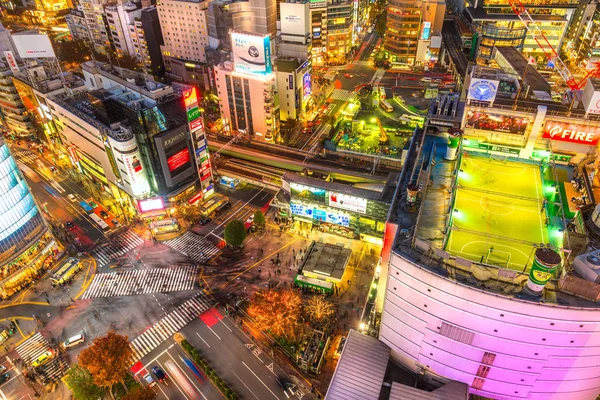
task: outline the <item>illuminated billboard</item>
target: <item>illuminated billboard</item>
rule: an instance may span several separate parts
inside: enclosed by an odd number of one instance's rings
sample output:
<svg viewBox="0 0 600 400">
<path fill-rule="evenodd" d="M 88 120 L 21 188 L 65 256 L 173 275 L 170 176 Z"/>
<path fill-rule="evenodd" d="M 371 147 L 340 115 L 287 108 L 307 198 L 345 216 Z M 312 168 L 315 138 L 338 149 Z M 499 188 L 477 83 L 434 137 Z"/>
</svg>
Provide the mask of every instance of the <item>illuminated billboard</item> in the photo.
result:
<svg viewBox="0 0 600 400">
<path fill-rule="evenodd" d="M 467 96 L 469 100 L 473 100 L 490 102 L 494 102 L 497 92 L 498 92 L 499 82 L 498 80 L 494 80 L 475 78 L 471 78 Z"/>
<path fill-rule="evenodd" d="M 366 213 L 367 205 L 367 200 L 360 198 L 347 195 L 339 193 L 331 192 L 329 194 L 329 204 L 330 206 L 354 212 Z"/>
<path fill-rule="evenodd" d="M 149 199 L 145 200 L 139 200 L 138 203 L 138 207 L 141 212 L 145 212 L 155 210 L 161 210 L 165 208 L 162 198 L 158 197 L 158 198 Z"/>
<path fill-rule="evenodd" d="M 295 183 L 290 183 L 290 189 L 292 197 L 299 197 L 308 200 L 312 201 L 316 201 L 325 204 L 326 191 L 323 189 L 315 188 Z"/>
<path fill-rule="evenodd" d="M 18 34 L 16 35 L 12 35 L 12 39 L 19 54 L 22 59 L 29 58 L 55 58 L 55 54 L 50 40 L 47 34 Z"/>
<path fill-rule="evenodd" d="M 168 167 L 171 172 L 187 164 L 190 160 L 190 156 L 189 152 L 187 148 L 185 148 L 169 157 L 167 160 Z"/>
<path fill-rule="evenodd" d="M 324 210 L 307 206 L 301 204 L 291 203 L 290 207 L 292 214 L 307 218 L 338 225 L 348 227 L 350 222 L 349 220 L 349 216 L 343 215 L 338 214 L 333 212 L 328 212 Z"/>
<path fill-rule="evenodd" d="M 468 111 L 465 126 L 469 128 L 495 132 L 509 133 L 523 135 L 531 122 L 531 118 L 523 117 L 509 116 L 477 111 Z"/>
<path fill-rule="evenodd" d="M 558 121 L 554 121 L 548 120 L 545 124 L 543 131 L 543 138 L 547 139 L 587 145 L 596 145 L 600 137 L 600 127 L 596 126 L 589 126 Z"/>
<path fill-rule="evenodd" d="M 429 40 L 431 35 L 431 22 L 427 21 L 426 20 L 423 24 L 421 38 L 423 40 Z"/>
<path fill-rule="evenodd" d="M 303 91 L 304 97 L 308 97 L 312 92 L 311 87 L 311 76 L 309 72 L 306 72 L 303 76 Z"/>
<path fill-rule="evenodd" d="M 272 72 L 270 35 L 257 35 L 236 31 L 232 31 L 231 33 L 233 60 L 236 71 L 263 74 L 271 73 Z"/>
</svg>

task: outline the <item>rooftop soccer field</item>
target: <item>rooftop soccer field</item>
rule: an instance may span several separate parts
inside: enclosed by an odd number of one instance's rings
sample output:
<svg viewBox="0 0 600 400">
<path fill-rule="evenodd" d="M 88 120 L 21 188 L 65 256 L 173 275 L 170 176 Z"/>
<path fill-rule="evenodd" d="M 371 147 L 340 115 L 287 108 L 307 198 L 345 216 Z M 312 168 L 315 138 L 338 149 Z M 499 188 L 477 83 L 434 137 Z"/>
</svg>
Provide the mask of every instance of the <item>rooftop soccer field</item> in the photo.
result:
<svg viewBox="0 0 600 400">
<path fill-rule="evenodd" d="M 452 213 L 451 228 L 445 250 L 452 254 L 473 261 L 520 270 L 531 265 L 530 255 L 534 244 L 549 243 L 549 237 L 545 222 L 544 198 L 542 179 L 539 166 L 522 163 L 499 161 L 465 154 L 462 158 L 455 195 L 454 209 Z"/>
</svg>

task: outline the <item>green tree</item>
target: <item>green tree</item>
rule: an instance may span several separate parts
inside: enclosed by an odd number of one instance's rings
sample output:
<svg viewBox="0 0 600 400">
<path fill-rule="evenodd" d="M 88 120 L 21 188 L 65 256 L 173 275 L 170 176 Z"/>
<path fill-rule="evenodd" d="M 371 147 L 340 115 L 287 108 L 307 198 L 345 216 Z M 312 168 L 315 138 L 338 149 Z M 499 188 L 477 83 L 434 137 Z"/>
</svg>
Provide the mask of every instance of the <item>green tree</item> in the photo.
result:
<svg viewBox="0 0 600 400">
<path fill-rule="evenodd" d="M 253 222 L 256 227 L 260 230 L 264 230 L 266 223 L 265 217 L 262 211 L 261 210 L 257 210 L 256 212 L 255 210 Z"/>
<path fill-rule="evenodd" d="M 123 400 L 154 400 L 157 398 L 157 394 L 154 390 L 149 387 L 138 387 L 127 394 L 120 399 Z"/>
<path fill-rule="evenodd" d="M 197 223 L 202 215 L 201 209 L 197 205 L 183 204 L 176 208 L 175 215 L 177 219 L 183 220 L 189 224 Z"/>
<path fill-rule="evenodd" d="M 79 364 L 90 372 L 96 385 L 109 389 L 112 397 L 112 387 L 117 383 L 121 383 L 127 392 L 127 389 L 124 380 L 128 373 L 133 352 L 128 341 L 127 336 L 120 335 L 111 330 L 106 336 L 93 339 L 92 345 L 82 351 L 79 355 Z"/>
<path fill-rule="evenodd" d="M 383 11 L 379 17 L 378 17 L 375 28 L 375 32 L 376 32 L 378 36 L 383 38 L 385 35 L 387 20 L 387 10 L 383 10 Z"/>
<path fill-rule="evenodd" d="M 105 391 L 99 387 L 93 382 L 93 378 L 91 374 L 87 369 L 83 368 L 76 364 L 69 369 L 69 370 L 65 380 L 68 386 L 71 390 L 75 399 L 84 400 L 101 398 Z"/>
<path fill-rule="evenodd" d="M 227 224 L 224 231 L 224 240 L 228 245 L 233 247 L 237 247 L 241 246 L 243 242 L 246 237 L 246 232 L 245 228 L 244 223 L 238 220 L 233 220 Z"/>
</svg>

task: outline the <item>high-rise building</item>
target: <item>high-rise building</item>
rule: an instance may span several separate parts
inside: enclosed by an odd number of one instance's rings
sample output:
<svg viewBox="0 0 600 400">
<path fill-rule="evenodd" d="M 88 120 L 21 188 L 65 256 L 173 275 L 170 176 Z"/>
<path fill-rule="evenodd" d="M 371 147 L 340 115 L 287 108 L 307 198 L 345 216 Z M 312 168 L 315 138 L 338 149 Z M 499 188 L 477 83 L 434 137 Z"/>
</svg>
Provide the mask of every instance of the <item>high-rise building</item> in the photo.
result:
<svg viewBox="0 0 600 400">
<path fill-rule="evenodd" d="M 23 288 L 50 267 L 59 250 L 58 246 L 45 222 L 23 177 L 4 139 L 0 136 L 0 274 L 0 294 L 2 298 L 12 295 Z"/>
<path fill-rule="evenodd" d="M 91 43 L 90 33 L 88 29 L 84 12 L 80 9 L 79 5 L 77 9 L 71 9 L 69 14 L 65 17 L 67 25 L 69 29 L 71 35 L 74 40 L 84 40 Z"/>
<path fill-rule="evenodd" d="M 600 61 L 600 11 L 597 0 L 581 2 L 573 16 L 565 37 L 565 44 L 562 51 L 567 55 L 569 60 L 573 61 L 579 68 L 593 69 L 596 63 Z"/>
<path fill-rule="evenodd" d="M 476 59 L 478 63 L 488 63 L 493 57 L 493 47 L 508 46 L 518 48 L 525 56 L 532 57 L 539 64 L 544 64 L 547 59 L 544 50 L 551 52 L 548 47 L 542 49 L 539 45 L 545 41 L 536 40 L 519 19 L 506 0 L 473 0 L 467 2 L 466 13 L 470 22 L 478 33 L 479 39 L 477 45 Z M 545 36 L 549 43 L 557 53 L 561 51 L 564 36 L 572 16 L 579 4 L 579 0 L 557 0 L 549 2 L 545 0 L 528 0 L 523 2 L 533 20 L 537 22 L 536 26 Z"/>
<path fill-rule="evenodd" d="M 164 43 L 160 23 L 156 6 L 151 6 L 142 9 L 140 20 L 135 20 L 134 25 L 130 27 L 130 33 L 133 39 L 134 46 L 145 72 L 153 75 L 162 74 L 164 71 L 164 64 L 160 49 Z M 139 48 L 139 54 L 137 51 Z"/>
<path fill-rule="evenodd" d="M 6 64 L 0 64 L 0 107 L 1 117 L 5 126 L 11 134 L 20 137 L 30 137 L 36 135 L 36 129 L 31 120 L 31 118 L 21 99 L 13 81 L 13 71 Z"/>
<path fill-rule="evenodd" d="M 119 3 L 115 5 L 107 6 L 104 10 L 112 44 L 118 57 L 122 57 L 124 54 L 135 58 L 139 58 L 140 52 L 139 45 L 134 48 L 134 39 L 136 32 L 132 35 L 129 28 L 134 25 L 134 21 L 140 19 L 141 11 L 139 5 L 129 1 L 125 3 Z"/>
<path fill-rule="evenodd" d="M 327 53 L 327 1 L 311 2 L 309 3 L 310 15 L 310 31 L 312 39 L 311 44 L 312 50 L 311 48 L 312 64 L 315 66 L 320 66 L 325 64 L 328 60 Z"/>
<path fill-rule="evenodd" d="M 287 57 L 279 56 L 276 61 L 276 70 L 277 96 L 279 100 L 279 113 L 281 121 L 295 120 L 299 118 L 305 111 L 311 100 L 311 65 L 309 60 L 304 60 L 292 57 Z"/>
<path fill-rule="evenodd" d="M 327 32 L 326 51 L 328 63 L 345 63 L 348 53 L 352 50 L 355 26 L 354 19 L 354 1 L 350 0 L 332 0 L 327 7 Z"/>
<path fill-rule="evenodd" d="M 436 60 L 441 46 L 441 33 L 445 11 L 445 2 L 436 0 L 417 2 L 413 0 L 391 0 L 388 4 L 388 9 L 384 48 L 386 55 L 390 61 L 406 64 L 424 64 Z"/>
<path fill-rule="evenodd" d="M 86 23 L 89 33 L 92 46 L 97 52 L 106 53 L 111 46 L 110 35 L 106 20 L 106 16 L 104 14 L 104 7 L 108 4 L 108 0 L 81 0 L 80 6 L 84 14 Z"/>
</svg>

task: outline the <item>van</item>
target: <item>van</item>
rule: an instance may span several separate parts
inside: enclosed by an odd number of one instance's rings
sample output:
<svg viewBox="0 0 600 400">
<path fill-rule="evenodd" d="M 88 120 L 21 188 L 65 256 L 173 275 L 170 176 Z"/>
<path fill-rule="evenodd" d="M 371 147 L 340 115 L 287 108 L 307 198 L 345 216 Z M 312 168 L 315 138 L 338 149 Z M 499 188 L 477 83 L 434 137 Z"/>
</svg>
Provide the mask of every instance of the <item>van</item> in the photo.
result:
<svg viewBox="0 0 600 400">
<path fill-rule="evenodd" d="M 67 349 L 75 346 L 84 342 L 85 338 L 83 333 L 80 333 L 68 339 L 61 344 L 64 349 Z"/>
<path fill-rule="evenodd" d="M 50 350 L 44 353 L 37 358 L 37 359 L 33 361 L 32 366 L 33 367 L 35 368 L 43 365 L 50 361 L 54 356 L 54 353 Z"/>
</svg>

